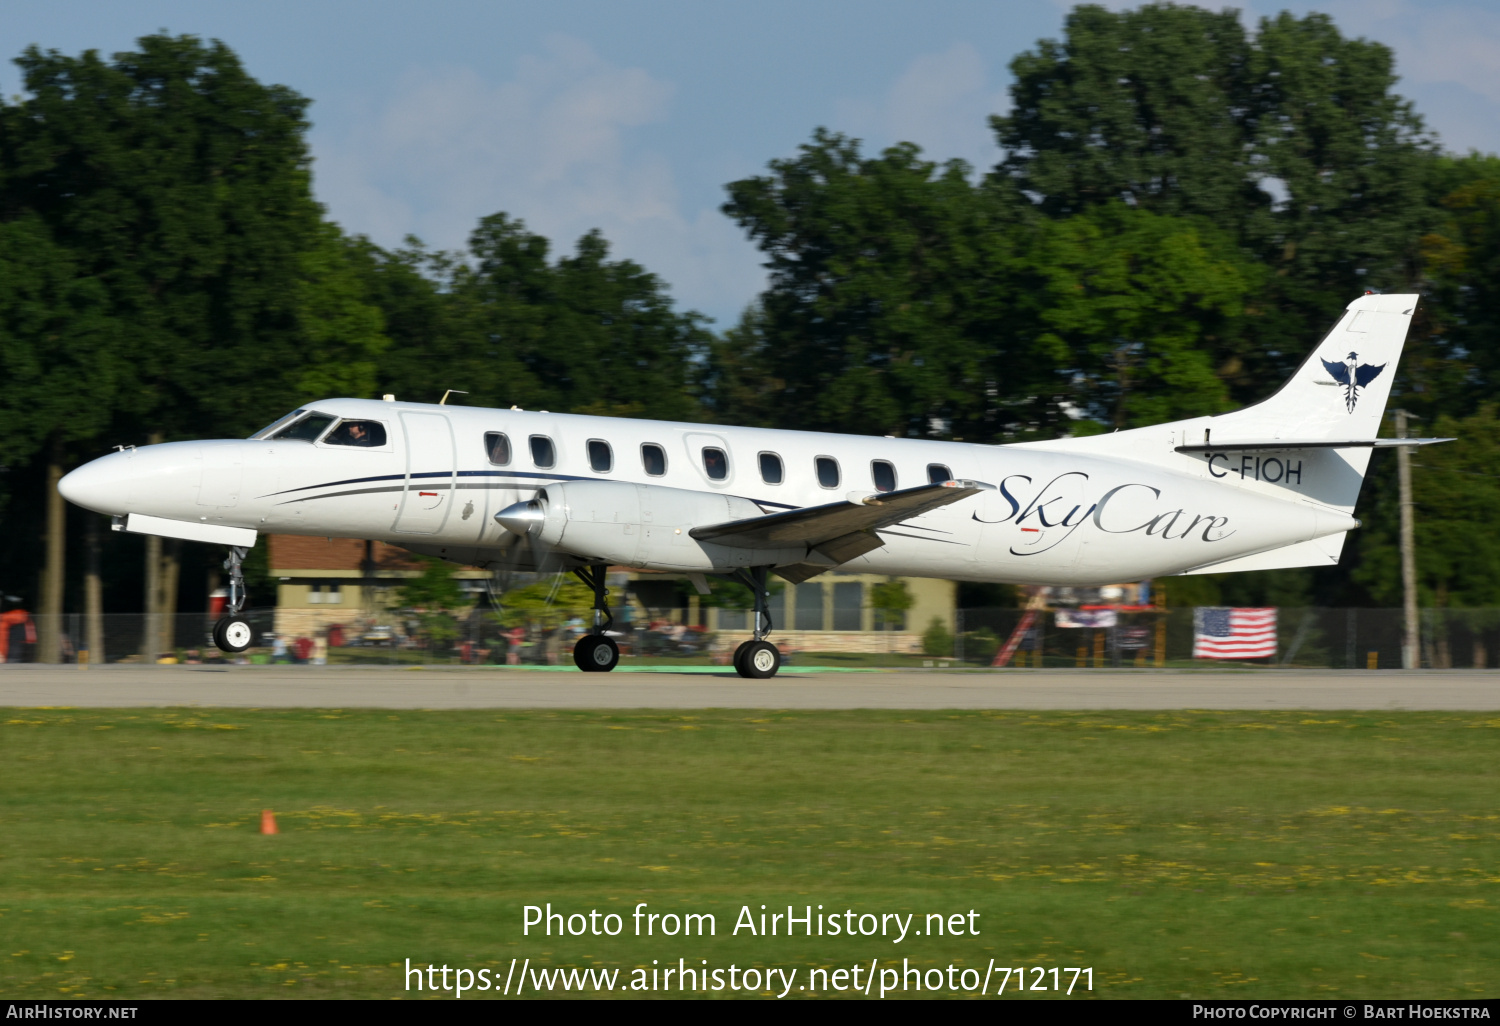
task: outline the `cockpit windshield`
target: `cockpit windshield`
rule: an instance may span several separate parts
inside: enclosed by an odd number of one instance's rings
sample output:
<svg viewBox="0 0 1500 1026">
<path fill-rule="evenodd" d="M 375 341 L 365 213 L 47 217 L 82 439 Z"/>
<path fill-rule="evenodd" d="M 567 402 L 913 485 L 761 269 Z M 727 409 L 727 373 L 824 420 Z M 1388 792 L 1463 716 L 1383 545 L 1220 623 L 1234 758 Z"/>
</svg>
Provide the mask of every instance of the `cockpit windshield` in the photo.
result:
<svg viewBox="0 0 1500 1026">
<path fill-rule="evenodd" d="M 304 409 L 297 409 L 256 432 L 249 437 L 252 441 L 271 437 L 274 433 L 308 411 Z"/>
<path fill-rule="evenodd" d="M 251 437 L 254 439 L 297 440 L 313 442 L 334 422 L 335 418 L 323 413 L 298 410 Z"/>
</svg>

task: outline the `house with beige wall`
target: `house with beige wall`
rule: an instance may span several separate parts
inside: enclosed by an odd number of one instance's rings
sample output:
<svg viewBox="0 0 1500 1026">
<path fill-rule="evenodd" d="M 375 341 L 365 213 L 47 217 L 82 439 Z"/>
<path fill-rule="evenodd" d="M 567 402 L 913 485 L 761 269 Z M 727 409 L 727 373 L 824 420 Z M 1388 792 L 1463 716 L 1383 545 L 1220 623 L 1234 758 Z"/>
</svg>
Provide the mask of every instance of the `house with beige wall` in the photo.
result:
<svg viewBox="0 0 1500 1026">
<path fill-rule="evenodd" d="M 377 541 L 274 535 L 268 537 L 270 574 L 278 579 L 275 630 L 285 636 L 315 636 L 336 623 L 348 628 L 370 626 L 388 620 L 397 607 L 396 588 L 421 573 L 422 564 L 403 549 Z M 953 582 L 922 578 L 904 578 L 914 605 L 893 624 L 871 605 L 871 588 L 888 580 L 882 575 L 830 571 L 797 585 L 786 583 L 772 601 L 771 611 L 777 644 L 794 651 L 875 651 L 920 652 L 922 635 L 935 617 L 951 632 L 955 629 L 956 586 Z M 720 636 L 720 645 L 733 645 L 750 636 L 749 611 L 705 606 L 691 592 L 685 604 L 676 599 L 673 579 L 663 575 L 624 572 L 611 575 L 612 602 L 629 601 L 632 622 L 644 624 L 660 617 L 701 627 Z M 472 591 L 482 590 L 490 572 L 472 567 L 455 568 L 452 573 Z"/>
</svg>

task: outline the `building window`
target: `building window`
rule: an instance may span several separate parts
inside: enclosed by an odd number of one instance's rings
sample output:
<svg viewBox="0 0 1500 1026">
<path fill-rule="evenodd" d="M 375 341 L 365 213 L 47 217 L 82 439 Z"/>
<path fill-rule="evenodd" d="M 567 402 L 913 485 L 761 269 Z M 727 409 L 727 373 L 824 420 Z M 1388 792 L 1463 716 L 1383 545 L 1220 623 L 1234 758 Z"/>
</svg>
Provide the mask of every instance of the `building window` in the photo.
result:
<svg viewBox="0 0 1500 1026">
<path fill-rule="evenodd" d="M 511 446 L 507 435 L 499 432 L 487 432 L 485 436 L 485 448 L 489 462 L 493 465 L 500 466 L 507 466 L 511 460 Z"/>
<path fill-rule="evenodd" d="M 832 489 L 838 487 L 841 479 L 840 471 L 837 461 L 831 457 L 821 456 L 816 458 L 815 463 L 817 479 L 821 487 Z"/>
<path fill-rule="evenodd" d="M 550 469 L 556 464 L 556 456 L 553 441 L 548 437 L 534 434 L 530 439 L 530 448 L 533 461 L 535 466 L 542 469 Z"/>
<path fill-rule="evenodd" d="M 315 584 L 310 586 L 309 593 L 309 604 L 342 604 L 341 584 Z"/>
<path fill-rule="evenodd" d="M 872 461 L 872 477 L 876 490 L 880 492 L 890 492 L 896 490 L 896 474 L 893 465 L 886 461 Z"/>
<path fill-rule="evenodd" d="M 612 469 L 612 451 L 610 446 L 607 442 L 597 439 L 590 439 L 587 444 L 588 454 L 592 470 L 597 473 L 609 473 Z"/>
<path fill-rule="evenodd" d="M 862 629 L 863 585 L 858 582 L 840 582 L 833 585 L 834 594 L 833 631 L 857 631 Z"/>
<path fill-rule="evenodd" d="M 728 475 L 728 459 L 724 450 L 714 447 L 704 447 L 702 451 L 703 464 L 705 472 L 710 479 L 716 481 L 724 481 Z"/>
<path fill-rule="evenodd" d="M 821 582 L 800 584 L 795 587 L 795 629 L 820 631 L 824 629 L 824 590 Z"/>
<path fill-rule="evenodd" d="M 646 443 L 641 446 L 641 454 L 644 471 L 648 476 L 662 476 L 666 473 L 667 463 L 664 449 L 659 445 L 652 443 Z"/>
<path fill-rule="evenodd" d="M 939 464 L 929 464 L 927 468 L 929 482 L 933 484 L 939 484 L 953 479 L 951 470 L 948 466 Z"/>
<path fill-rule="evenodd" d="M 769 452 L 763 452 L 759 454 L 760 471 L 763 481 L 768 484 L 779 484 L 783 482 L 784 472 L 782 460 L 779 455 Z"/>
</svg>

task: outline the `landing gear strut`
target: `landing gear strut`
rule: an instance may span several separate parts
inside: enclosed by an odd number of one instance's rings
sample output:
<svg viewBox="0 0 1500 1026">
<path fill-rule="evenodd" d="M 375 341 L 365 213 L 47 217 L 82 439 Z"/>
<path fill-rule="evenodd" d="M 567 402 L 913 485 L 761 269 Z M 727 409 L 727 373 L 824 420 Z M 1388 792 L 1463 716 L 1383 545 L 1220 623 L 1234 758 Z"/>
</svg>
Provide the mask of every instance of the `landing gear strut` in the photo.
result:
<svg viewBox="0 0 1500 1026">
<path fill-rule="evenodd" d="M 592 590 L 594 601 L 593 612 L 594 622 L 592 632 L 579 640 L 575 646 L 573 654 L 575 663 L 583 672 L 608 672 L 615 668 L 619 660 L 618 645 L 605 633 L 614 621 L 607 603 L 608 590 L 605 586 L 607 565 L 599 564 L 576 569 L 572 572 L 583 584 Z"/>
<path fill-rule="evenodd" d="M 765 679 L 775 676 L 781 664 L 781 655 L 777 646 L 765 640 L 773 627 L 768 607 L 769 591 L 767 585 L 768 568 L 764 567 L 737 570 L 735 577 L 751 589 L 754 599 L 753 639 L 742 644 L 736 650 L 733 661 L 734 667 L 740 676 L 753 679 Z"/>
<path fill-rule="evenodd" d="M 223 566 L 230 574 L 228 599 L 225 614 L 214 626 L 212 634 L 215 644 L 226 653 L 237 654 L 247 650 L 253 639 L 253 631 L 241 614 L 247 598 L 247 592 L 242 569 L 243 560 L 248 553 L 248 547 L 231 546 Z"/>
</svg>

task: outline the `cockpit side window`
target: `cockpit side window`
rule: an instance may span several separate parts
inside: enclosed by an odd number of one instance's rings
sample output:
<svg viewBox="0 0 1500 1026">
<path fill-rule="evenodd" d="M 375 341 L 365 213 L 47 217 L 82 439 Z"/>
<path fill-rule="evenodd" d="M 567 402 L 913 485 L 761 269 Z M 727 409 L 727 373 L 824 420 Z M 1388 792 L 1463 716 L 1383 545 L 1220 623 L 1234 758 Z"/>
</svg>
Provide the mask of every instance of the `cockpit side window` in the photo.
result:
<svg viewBox="0 0 1500 1026">
<path fill-rule="evenodd" d="M 387 438 L 385 426 L 378 421 L 360 420 L 344 420 L 324 438 L 324 444 L 360 447 L 377 447 L 386 445 Z"/>
<path fill-rule="evenodd" d="M 297 409 L 256 432 L 249 437 L 252 441 L 271 437 L 274 433 L 305 413 L 306 409 Z"/>
<path fill-rule="evenodd" d="M 297 440 L 314 442 L 335 419 L 329 415 L 313 412 L 268 437 L 278 440 Z"/>
</svg>

